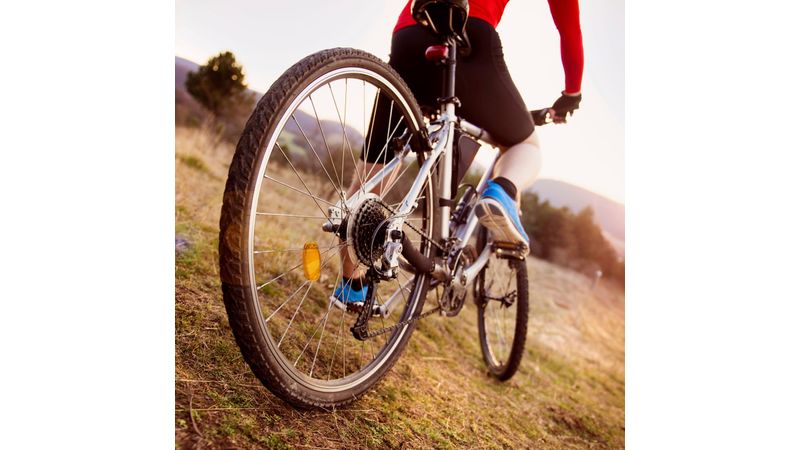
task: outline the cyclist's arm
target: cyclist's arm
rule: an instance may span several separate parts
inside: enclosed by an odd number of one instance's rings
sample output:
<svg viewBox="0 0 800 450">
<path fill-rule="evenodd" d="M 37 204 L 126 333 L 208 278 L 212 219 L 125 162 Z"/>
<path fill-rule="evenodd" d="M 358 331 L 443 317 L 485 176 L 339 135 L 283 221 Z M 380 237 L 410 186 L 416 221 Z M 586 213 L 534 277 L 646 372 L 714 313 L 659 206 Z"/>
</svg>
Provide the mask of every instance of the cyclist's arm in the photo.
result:
<svg viewBox="0 0 800 450">
<path fill-rule="evenodd" d="M 581 86 L 584 63 L 584 59 L 578 0 L 548 0 L 551 13 L 555 24 L 560 34 L 562 62 L 565 74 L 565 94 L 576 94 L 581 92 Z"/>
</svg>

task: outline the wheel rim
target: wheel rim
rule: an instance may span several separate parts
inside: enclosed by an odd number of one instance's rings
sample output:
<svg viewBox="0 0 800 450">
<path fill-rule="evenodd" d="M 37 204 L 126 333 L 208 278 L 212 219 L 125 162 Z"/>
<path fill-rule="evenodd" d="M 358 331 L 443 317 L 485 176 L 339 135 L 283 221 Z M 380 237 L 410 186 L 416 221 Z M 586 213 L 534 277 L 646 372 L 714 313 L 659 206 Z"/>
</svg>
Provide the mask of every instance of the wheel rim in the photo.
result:
<svg viewBox="0 0 800 450">
<path fill-rule="evenodd" d="M 365 68 L 345 67 L 327 73 L 309 82 L 291 104 L 286 107 L 269 138 L 260 164 L 250 211 L 247 254 L 252 298 L 262 318 L 260 325 L 271 351 L 286 373 L 302 385 L 322 392 L 338 392 L 354 387 L 380 369 L 409 330 L 406 325 L 383 338 L 361 342 L 355 340 L 349 330 L 356 316 L 337 309 L 328 299 L 342 275 L 338 254 L 343 247 L 335 235 L 329 234 L 320 239 L 322 224 L 327 221 L 329 207 L 335 207 L 348 183 L 346 166 L 349 162 L 353 173 L 360 147 L 350 142 L 349 129 L 359 129 L 348 118 L 349 93 L 361 83 L 361 118 L 363 137 L 375 117 L 367 117 L 369 90 L 386 95 L 402 117 L 389 120 L 390 126 L 396 121 L 397 127 L 386 137 L 398 135 L 403 128 L 420 126 L 410 106 L 395 87 L 379 74 Z M 375 317 L 370 321 L 371 327 L 390 325 L 406 318 L 414 311 L 423 284 L 414 274 L 402 273 L 391 286 L 378 286 L 375 304 L 382 304 L 394 295 L 398 304 L 387 319 Z M 321 274 L 320 281 L 297 278 L 299 255 L 303 241 L 319 242 Z M 426 186 L 416 222 L 410 222 L 430 235 L 431 218 L 430 186 Z M 407 164 L 394 185 L 381 186 L 380 195 L 388 203 L 402 188 L 401 179 L 415 176 L 414 164 Z M 332 151 L 331 134 L 326 135 L 325 109 L 341 126 L 340 152 Z M 298 118 L 298 110 L 315 118 L 322 146 L 316 147 L 311 132 Z M 291 122 L 300 133 L 281 145 L 281 139 Z M 374 173 L 355 174 L 361 186 Z M 306 143 L 305 160 L 297 147 L 299 139 Z M 330 100 L 326 106 L 321 96 L 326 90 Z M 273 164 L 273 156 L 284 160 L 284 165 Z M 284 233 L 284 239 L 269 239 L 277 233 Z M 275 201 L 274 193 L 279 191 L 283 201 Z M 388 152 L 384 146 L 383 159 L 388 162 Z M 420 249 L 427 251 L 426 244 L 419 240 Z M 336 342 L 330 347 L 331 336 Z"/>
</svg>

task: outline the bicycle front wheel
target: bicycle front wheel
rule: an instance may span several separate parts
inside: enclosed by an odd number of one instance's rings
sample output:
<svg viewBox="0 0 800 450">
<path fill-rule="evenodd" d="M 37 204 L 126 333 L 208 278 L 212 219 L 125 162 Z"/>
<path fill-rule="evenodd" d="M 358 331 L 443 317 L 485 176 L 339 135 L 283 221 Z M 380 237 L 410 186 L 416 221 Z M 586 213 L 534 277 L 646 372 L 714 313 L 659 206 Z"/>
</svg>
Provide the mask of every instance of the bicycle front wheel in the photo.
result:
<svg viewBox="0 0 800 450">
<path fill-rule="evenodd" d="M 352 402 L 379 381 L 396 361 L 411 335 L 413 324 L 407 324 L 365 341 L 356 340 L 349 330 L 358 315 L 339 307 L 332 297 L 343 276 L 342 256 L 348 253 L 340 236 L 322 228 L 340 217 L 346 222 L 353 212 L 347 209 L 348 187 L 354 178 L 362 191 L 365 182 L 376 174 L 356 170 L 362 147 L 378 144 L 385 162 L 393 157 L 388 144 L 395 137 L 407 136 L 424 126 L 418 104 L 396 71 L 372 55 L 354 49 L 331 49 L 308 56 L 286 71 L 260 100 L 238 143 L 227 180 L 220 223 L 220 271 L 224 300 L 232 331 L 248 365 L 267 388 L 296 407 L 333 407 Z M 398 278 L 376 284 L 376 305 L 392 304 L 386 314 L 369 319 L 375 327 L 388 327 L 408 319 L 421 310 L 428 284 L 427 277 L 401 271 Z M 386 208 L 396 207 L 417 175 L 423 155 L 410 154 L 399 170 L 372 191 Z M 406 219 L 408 235 L 431 235 L 433 203 L 431 186 L 426 183 L 417 199 L 418 209 Z M 430 242 L 418 237 L 411 239 L 423 254 L 430 255 Z"/>
<path fill-rule="evenodd" d="M 524 260 L 498 258 L 494 253 L 476 279 L 474 296 L 477 307 L 479 336 L 483 357 L 491 375 L 502 381 L 510 379 L 518 370 L 524 351 L 527 332 L 528 308 L 528 281 L 526 264 Z M 482 249 L 486 242 L 487 230 L 481 226 L 478 236 L 478 248 Z"/>
</svg>

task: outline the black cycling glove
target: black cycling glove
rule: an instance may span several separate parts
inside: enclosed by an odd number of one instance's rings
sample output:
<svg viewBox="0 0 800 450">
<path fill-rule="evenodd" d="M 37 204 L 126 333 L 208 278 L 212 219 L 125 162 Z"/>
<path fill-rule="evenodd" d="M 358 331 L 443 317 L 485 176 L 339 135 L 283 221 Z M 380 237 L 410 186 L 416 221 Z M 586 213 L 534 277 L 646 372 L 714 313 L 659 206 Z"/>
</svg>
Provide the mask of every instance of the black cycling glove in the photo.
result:
<svg viewBox="0 0 800 450">
<path fill-rule="evenodd" d="M 579 105 L 582 97 L 581 94 L 574 96 L 569 96 L 562 93 L 562 94 L 555 102 L 552 107 L 555 111 L 557 117 L 565 118 L 569 112 L 571 116 L 574 112 L 574 110 L 579 109 Z"/>
</svg>

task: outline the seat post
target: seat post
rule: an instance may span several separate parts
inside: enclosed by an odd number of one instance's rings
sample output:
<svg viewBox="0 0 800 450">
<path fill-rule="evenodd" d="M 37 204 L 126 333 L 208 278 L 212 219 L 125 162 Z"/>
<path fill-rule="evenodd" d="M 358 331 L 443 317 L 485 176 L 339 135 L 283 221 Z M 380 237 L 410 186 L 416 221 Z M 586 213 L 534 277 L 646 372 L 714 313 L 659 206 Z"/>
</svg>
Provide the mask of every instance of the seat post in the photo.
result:
<svg viewBox="0 0 800 450">
<path fill-rule="evenodd" d="M 447 57 L 445 61 L 445 67 L 446 65 L 443 87 L 443 96 L 439 99 L 440 105 L 440 112 L 444 114 L 447 103 L 459 103 L 455 96 L 456 76 L 457 43 L 456 43 L 455 39 L 449 38 L 446 44 L 447 48 Z"/>
<path fill-rule="evenodd" d="M 439 208 L 438 225 L 435 236 L 440 243 L 444 243 L 449 236 L 449 224 L 451 208 L 454 204 L 452 188 L 453 157 L 454 151 L 453 143 L 455 123 L 456 122 L 455 107 L 460 103 L 455 96 L 456 68 L 456 58 L 457 44 L 453 38 L 447 40 L 447 56 L 445 60 L 446 67 L 444 85 L 444 96 L 439 99 L 439 107 L 442 118 L 448 123 L 448 133 L 446 138 L 450 146 L 442 155 L 443 161 L 440 167 L 438 192 L 439 198 Z"/>
</svg>

